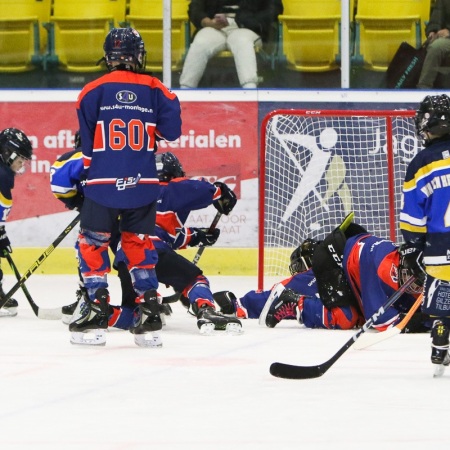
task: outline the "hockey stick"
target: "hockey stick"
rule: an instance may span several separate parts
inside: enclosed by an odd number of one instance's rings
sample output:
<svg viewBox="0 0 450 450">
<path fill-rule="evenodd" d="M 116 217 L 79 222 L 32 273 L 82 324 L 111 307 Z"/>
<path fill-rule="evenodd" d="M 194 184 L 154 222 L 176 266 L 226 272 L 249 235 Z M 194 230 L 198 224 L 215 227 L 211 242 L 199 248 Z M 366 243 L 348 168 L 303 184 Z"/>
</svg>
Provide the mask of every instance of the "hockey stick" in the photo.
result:
<svg viewBox="0 0 450 450">
<path fill-rule="evenodd" d="M 162 303 L 173 303 L 179 300 L 181 293 L 177 292 L 175 292 L 175 293 L 169 296 L 164 297 L 162 301 Z M 222 215 L 222 213 L 218 212 L 217 212 L 209 228 L 207 233 L 211 233 L 215 230 Z M 197 265 L 205 249 L 205 245 L 199 245 L 199 247 L 193 259 L 193 264 Z"/>
<path fill-rule="evenodd" d="M 389 307 L 403 295 L 411 284 L 415 281 L 416 277 L 412 276 L 376 311 L 354 335 L 327 361 L 321 364 L 310 366 L 300 366 L 287 364 L 276 362 L 272 363 L 270 367 L 270 374 L 276 377 L 288 379 L 306 379 L 317 378 L 323 375 L 356 341 L 359 337 L 371 327 L 378 317 L 382 315 Z"/>
<path fill-rule="evenodd" d="M 28 290 L 24 282 L 21 285 L 22 290 L 36 316 L 41 319 L 54 320 L 61 319 L 62 315 L 61 308 L 45 309 L 41 308 L 35 303 Z M 6 253 L 5 256 L 18 281 L 21 281 L 21 276 L 12 258 L 9 253 Z"/>
<path fill-rule="evenodd" d="M 0 301 L 0 309 L 7 301 L 24 283 L 35 271 L 47 258 L 59 244 L 68 234 L 75 226 L 78 222 L 80 218 L 79 213 L 72 221 L 39 257 L 25 273 L 10 290 Z"/>
<path fill-rule="evenodd" d="M 404 317 L 397 325 L 382 332 L 374 333 L 369 333 L 363 336 L 359 341 L 355 343 L 354 348 L 357 350 L 364 349 L 371 346 L 395 336 L 401 333 L 408 323 L 416 311 L 420 306 L 423 300 L 423 294 L 421 294 L 416 300 L 408 312 Z"/>
</svg>

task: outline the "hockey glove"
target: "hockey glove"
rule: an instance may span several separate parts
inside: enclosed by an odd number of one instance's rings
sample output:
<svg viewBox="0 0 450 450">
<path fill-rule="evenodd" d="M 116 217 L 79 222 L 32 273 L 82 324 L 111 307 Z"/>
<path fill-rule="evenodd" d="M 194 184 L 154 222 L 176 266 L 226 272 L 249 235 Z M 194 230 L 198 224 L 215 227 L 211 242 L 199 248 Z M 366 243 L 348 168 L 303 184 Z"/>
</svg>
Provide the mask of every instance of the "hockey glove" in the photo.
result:
<svg viewBox="0 0 450 450">
<path fill-rule="evenodd" d="M 225 183 L 219 182 L 215 182 L 214 185 L 220 189 L 221 193 L 221 197 L 213 202 L 214 207 L 221 213 L 227 215 L 232 211 L 237 201 L 236 195 Z"/>
<path fill-rule="evenodd" d="M 82 195 L 79 191 L 75 196 L 68 198 L 62 199 L 67 209 L 78 211 L 80 211 L 83 204 L 84 198 L 83 193 Z"/>
<path fill-rule="evenodd" d="M 10 243 L 10 241 L 6 233 L 5 227 L 1 225 L 0 230 L 0 257 L 5 257 L 7 253 L 12 253 L 12 249 Z"/>
<path fill-rule="evenodd" d="M 199 246 L 197 245 L 201 244 L 204 246 L 211 246 L 215 244 L 220 234 L 220 229 L 214 229 L 210 234 L 208 228 L 191 228 L 192 236 L 191 234 L 191 239 L 188 245 L 191 247 Z"/>
</svg>

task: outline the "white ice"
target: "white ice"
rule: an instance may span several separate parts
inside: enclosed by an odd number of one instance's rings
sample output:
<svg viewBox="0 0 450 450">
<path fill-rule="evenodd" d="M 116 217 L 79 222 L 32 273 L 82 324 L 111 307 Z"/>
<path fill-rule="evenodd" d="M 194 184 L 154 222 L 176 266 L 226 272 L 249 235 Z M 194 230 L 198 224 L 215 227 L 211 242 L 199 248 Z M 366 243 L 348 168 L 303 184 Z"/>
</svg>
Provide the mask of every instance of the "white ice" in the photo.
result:
<svg viewBox="0 0 450 450">
<path fill-rule="evenodd" d="M 269 375 L 269 365 L 275 361 L 305 365 L 327 361 L 355 332 L 304 329 L 295 321 L 284 321 L 274 329 L 259 327 L 257 319 L 243 322 L 245 333 L 241 336 L 200 336 L 195 321 L 180 304 L 173 305 L 173 313 L 163 330 L 163 349 L 138 349 L 129 332 L 112 330 L 108 332 L 106 346 L 98 348 L 75 347 L 69 343 L 69 331 L 63 322 L 37 319 L 20 290 L 15 297 L 20 303 L 18 317 L 0 319 L 0 374 L 2 385 L 0 400 L 0 450 L 87 450 L 133 450 L 142 449 L 191 450 L 378 449 L 410 450 L 432 448 L 446 449 L 450 442 L 450 370 L 439 380 L 432 377 L 429 335 L 400 335 L 365 350 L 349 349 L 321 378 L 310 380 L 281 380 Z M 35 274 L 27 282 L 28 289 L 40 308 L 55 308 L 75 301 L 76 280 L 74 276 L 47 276 Z M 257 285 L 255 277 L 209 277 L 214 291 L 230 289 L 240 296 Z M 120 299 L 118 279 L 110 276 L 112 301 Z M 16 281 L 8 274 L 5 281 L 6 289 Z"/>
</svg>

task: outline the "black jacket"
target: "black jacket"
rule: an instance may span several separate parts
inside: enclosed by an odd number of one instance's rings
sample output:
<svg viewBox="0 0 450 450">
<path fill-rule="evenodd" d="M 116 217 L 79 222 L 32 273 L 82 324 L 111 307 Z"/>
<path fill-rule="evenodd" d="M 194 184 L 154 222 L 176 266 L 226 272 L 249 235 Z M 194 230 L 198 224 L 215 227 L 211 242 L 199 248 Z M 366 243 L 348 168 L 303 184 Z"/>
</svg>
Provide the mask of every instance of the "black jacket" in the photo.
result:
<svg viewBox="0 0 450 450">
<path fill-rule="evenodd" d="M 450 0 L 436 0 L 435 4 L 431 12 L 430 20 L 426 27 L 426 36 L 428 36 L 430 32 L 436 32 L 442 29 L 450 29 Z"/>
<path fill-rule="evenodd" d="M 215 14 L 226 12 L 224 8 L 226 5 L 235 4 L 240 6 L 236 13 L 235 21 L 240 28 L 246 28 L 252 30 L 261 37 L 264 42 L 268 41 L 272 29 L 273 23 L 277 21 L 278 15 L 283 14 L 283 9 L 282 0 L 191 0 L 188 10 L 188 14 L 191 21 L 197 29 L 202 28 L 201 21 L 206 17 L 213 18 Z"/>
</svg>

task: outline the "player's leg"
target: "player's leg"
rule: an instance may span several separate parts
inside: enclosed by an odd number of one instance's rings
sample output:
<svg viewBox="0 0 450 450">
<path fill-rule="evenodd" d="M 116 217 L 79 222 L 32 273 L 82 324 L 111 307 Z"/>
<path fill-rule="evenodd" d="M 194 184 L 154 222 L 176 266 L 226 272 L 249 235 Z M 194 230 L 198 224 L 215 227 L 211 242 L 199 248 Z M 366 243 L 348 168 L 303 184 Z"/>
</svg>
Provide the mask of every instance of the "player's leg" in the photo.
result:
<svg viewBox="0 0 450 450">
<path fill-rule="evenodd" d="M 432 343 L 431 344 L 431 361 L 434 366 L 434 375 L 439 376 L 443 374 L 444 368 L 450 364 L 450 357 L 449 352 L 450 342 L 449 338 L 450 334 L 450 312 L 447 300 L 450 296 L 450 282 L 437 279 L 427 274 L 424 287 L 424 301 L 422 307 L 422 312 L 431 316 L 434 320 L 431 332 Z"/>
<path fill-rule="evenodd" d="M 130 210 L 121 210 L 121 244 L 128 270 L 130 274 L 134 290 L 138 295 L 137 301 L 138 305 L 130 332 L 135 335 L 135 343 L 140 346 L 147 347 L 161 347 L 162 343 L 159 333 L 162 327 L 157 294 L 158 282 L 155 269 L 158 259 L 157 253 L 150 236 L 153 232 L 156 215 L 156 201 L 143 207 Z"/>
<path fill-rule="evenodd" d="M 214 331 L 225 331 L 229 333 L 236 333 L 240 332 L 242 327 L 240 321 L 235 317 L 227 316 L 216 310 L 214 298 L 210 288 L 208 279 L 204 276 L 200 268 L 165 245 L 164 248 L 159 250 L 159 258 L 157 268 L 158 281 L 171 286 L 178 292 L 182 292 L 181 299 L 184 305 L 191 308 L 193 313 L 197 318 L 197 325 L 201 334 L 208 334 Z"/>
<path fill-rule="evenodd" d="M 17 315 L 18 303 L 15 299 L 11 298 L 7 300 L 7 301 L 0 310 L 0 317 L 13 317 Z M 3 289 L 3 272 L 1 268 L 0 269 L 0 298 L 4 298 L 5 297 L 5 293 Z"/>
<path fill-rule="evenodd" d="M 110 263 L 108 251 L 113 221 L 118 212 L 93 202 L 90 198 L 86 198 L 81 212 L 80 223 L 80 232 L 78 240 L 78 251 L 79 267 L 87 293 L 87 297 L 84 302 L 79 302 L 68 328 L 72 332 L 71 343 L 79 344 L 104 345 L 106 340 L 104 331 L 108 326 L 108 309 L 109 297 L 107 275 L 110 271 Z"/>
</svg>

